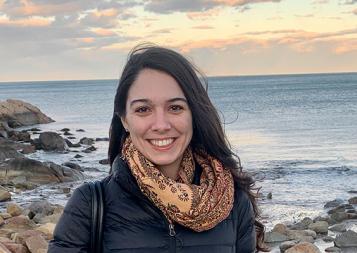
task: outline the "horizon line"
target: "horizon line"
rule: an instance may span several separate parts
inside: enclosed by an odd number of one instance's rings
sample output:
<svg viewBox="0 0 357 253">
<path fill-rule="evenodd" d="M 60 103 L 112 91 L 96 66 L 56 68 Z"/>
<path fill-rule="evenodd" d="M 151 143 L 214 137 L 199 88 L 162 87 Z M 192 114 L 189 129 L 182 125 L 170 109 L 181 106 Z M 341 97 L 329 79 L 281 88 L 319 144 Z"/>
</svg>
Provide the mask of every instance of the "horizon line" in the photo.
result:
<svg viewBox="0 0 357 253">
<path fill-rule="evenodd" d="M 321 72 L 299 73 L 294 73 L 270 74 L 264 74 L 234 75 L 216 75 L 212 76 L 204 75 L 204 77 L 208 79 L 211 78 L 222 78 L 243 77 L 257 77 L 261 76 L 261 77 L 265 76 L 269 77 L 270 76 L 283 76 L 304 75 L 320 75 L 325 74 L 323 75 L 344 74 L 357 74 L 357 71 L 350 71 L 342 72 L 344 71 L 340 72 Z M 69 79 L 47 80 L 29 80 L 7 81 L 0 81 L 0 84 L 7 83 L 17 83 L 38 82 L 60 82 L 81 81 L 90 81 L 119 80 L 119 78 L 99 78 L 97 79 Z"/>
</svg>

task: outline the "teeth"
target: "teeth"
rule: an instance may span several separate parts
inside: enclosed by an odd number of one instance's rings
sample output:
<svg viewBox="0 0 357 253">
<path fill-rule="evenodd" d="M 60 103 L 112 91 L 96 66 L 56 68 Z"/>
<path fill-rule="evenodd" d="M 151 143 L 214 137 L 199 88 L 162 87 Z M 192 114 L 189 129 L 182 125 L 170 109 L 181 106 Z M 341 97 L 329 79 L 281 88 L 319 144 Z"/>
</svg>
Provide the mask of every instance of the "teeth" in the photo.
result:
<svg viewBox="0 0 357 253">
<path fill-rule="evenodd" d="M 156 140 L 150 140 L 151 144 L 152 144 L 159 147 L 166 146 L 172 143 L 174 139 L 172 138 L 168 138 L 170 139 Z"/>
</svg>

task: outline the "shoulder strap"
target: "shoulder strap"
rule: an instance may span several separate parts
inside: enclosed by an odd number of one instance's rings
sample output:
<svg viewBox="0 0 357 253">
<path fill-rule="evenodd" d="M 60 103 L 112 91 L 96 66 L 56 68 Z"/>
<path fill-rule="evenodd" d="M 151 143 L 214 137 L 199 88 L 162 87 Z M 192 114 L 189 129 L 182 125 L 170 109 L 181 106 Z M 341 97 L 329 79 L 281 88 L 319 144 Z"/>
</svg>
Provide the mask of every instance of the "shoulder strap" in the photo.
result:
<svg viewBox="0 0 357 253">
<path fill-rule="evenodd" d="M 102 251 L 102 238 L 103 224 L 104 202 L 103 191 L 102 186 L 100 181 L 97 181 L 93 182 L 89 182 L 89 184 L 91 191 L 92 199 L 91 203 L 92 211 L 91 223 L 90 252 L 93 253 L 101 253 Z"/>
</svg>

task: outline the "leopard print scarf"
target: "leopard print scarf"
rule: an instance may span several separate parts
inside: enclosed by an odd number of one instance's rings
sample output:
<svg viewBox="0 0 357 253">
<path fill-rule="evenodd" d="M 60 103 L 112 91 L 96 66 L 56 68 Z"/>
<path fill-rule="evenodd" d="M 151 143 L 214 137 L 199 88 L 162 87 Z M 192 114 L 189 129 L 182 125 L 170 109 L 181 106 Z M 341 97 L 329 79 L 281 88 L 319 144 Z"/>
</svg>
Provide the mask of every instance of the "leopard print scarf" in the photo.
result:
<svg viewBox="0 0 357 253">
<path fill-rule="evenodd" d="M 184 153 L 177 179 L 176 181 L 163 175 L 157 167 L 140 153 L 133 144 L 129 136 L 123 145 L 122 155 L 128 163 L 129 167 L 137 182 L 142 193 L 148 197 L 163 213 L 170 223 L 176 222 L 195 231 L 199 232 L 211 229 L 226 218 L 227 218 L 233 206 L 234 194 L 234 184 L 231 172 L 223 167 L 222 163 L 208 154 L 202 155 L 194 154 L 189 147 Z M 200 185 L 192 185 L 195 166 L 194 158 L 203 170 L 200 179 Z"/>
</svg>

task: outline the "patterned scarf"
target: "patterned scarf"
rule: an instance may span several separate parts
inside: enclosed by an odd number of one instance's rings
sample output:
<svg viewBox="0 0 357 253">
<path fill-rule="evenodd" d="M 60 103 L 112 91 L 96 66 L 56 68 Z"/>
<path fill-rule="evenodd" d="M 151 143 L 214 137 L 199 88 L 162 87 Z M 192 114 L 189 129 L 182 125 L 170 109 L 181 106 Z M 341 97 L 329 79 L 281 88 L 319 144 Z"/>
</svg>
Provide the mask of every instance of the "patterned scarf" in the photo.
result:
<svg viewBox="0 0 357 253">
<path fill-rule="evenodd" d="M 178 175 L 178 179 L 176 181 L 163 175 L 158 168 L 138 151 L 133 144 L 129 136 L 125 142 L 123 148 L 122 153 L 129 166 L 132 173 L 136 179 L 140 189 L 163 213 L 171 224 L 174 221 L 197 232 L 208 230 L 214 227 L 228 216 L 233 206 L 234 194 L 234 184 L 232 175 L 230 171 L 224 168 L 220 161 L 207 154 L 203 155 L 194 154 L 189 147 L 184 152 Z M 192 185 L 195 166 L 194 157 L 203 170 L 200 179 L 200 185 Z"/>
</svg>

